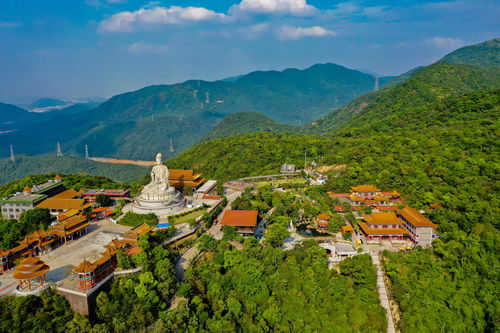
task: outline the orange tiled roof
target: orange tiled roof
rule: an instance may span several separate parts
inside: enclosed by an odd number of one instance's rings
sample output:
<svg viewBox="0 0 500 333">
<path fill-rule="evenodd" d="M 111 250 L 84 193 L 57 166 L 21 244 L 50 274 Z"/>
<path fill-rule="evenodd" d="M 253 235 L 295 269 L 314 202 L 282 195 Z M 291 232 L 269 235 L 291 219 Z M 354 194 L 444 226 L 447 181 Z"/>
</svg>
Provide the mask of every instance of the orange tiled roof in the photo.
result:
<svg viewBox="0 0 500 333">
<path fill-rule="evenodd" d="M 356 186 L 352 186 L 351 188 L 351 192 L 380 192 L 381 190 L 375 186 L 371 185 L 360 185 Z"/>
<path fill-rule="evenodd" d="M 31 192 L 31 188 L 27 186 L 27 187 L 24 188 L 23 192 Z"/>
<path fill-rule="evenodd" d="M 376 225 L 383 224 L 401 224 L 402 222 L 401 220 L 397 218 L 396 214 L 393 212 L 377 212 L 369 215 L 365 214 L 363 214 L 363 219 L 369 224 L 378 224 Z"/>
<path fill-rule="evenodd" d="M 129 239 L 133 239 L 135 240 L 139 239 L 139 237 L 151 231 L 153 229 L 144 223 L 141 224 L 133 228 L 123 235 L 123 238 Z"/>
<path fill-rule="evenodd" d="M 356 194 L 350 194 L 349 197 L 350 200 L 353 201 L 362 201 L 363 199 L 362 197 Z"/>
<path fill-rule="evenodd" d="M 51 198 L 60 199 L 72 199 L 80 195 L 80 192 L 77 191 L 73 189 L 67 189 L 67 190 L 57 194 L 51 197 Z"/>
<path fill-rule="evenodd" d="M 58 215 L 57 217 L 58 221 L 63 221 L 67 219 L 80 213 L 78 210 L 72 209 Z"/>
<path fill-rule="evenodd" d="M 370 235 L 403 235 L 408 234 L 408 231 L 403 229 L 404 228 L 383 229 L 375 229 L 371 228 L 364 222 L 358 222 L 358 224 L 365 234 Z"/>
<path fill-rule="evenodd" d="M 320 213 L 317 217 L 318 220 L 324 220 L 328 221 L 331 217 L 328 215 L 324 213 Z"/>
<path fill-rule="evenodd" d="M 63 179 L 60 175 L 56 175 L 54 179 L 57 180 L 62 180 Z"/>
<path fill-rule="evenodd" d="M 224 213 L 220 222 L 220 225 L 237 226 L 243 226 L 247 227 L 250 226 L 254 227 L 257 225 L 257 221 L 258 211 L 254 210 L 228 210 L 224 212 Z"/>
<path fill-rule="evenodd" d="M 78 273 L 89 273 L 97 268 L 97 267 L 95 264 L 91 263 L 85 259 L 77 266 L 76 267 L 75 266 L 73 270 Z"/>
<path fill-rule="evenodd" d="M 344 232 L 353 232 L 354 230 L 352 226 L 350 225 L 345 225 L 341 227 L 341 231 Z"/>
<path fill-rule="evenodd" d="M 433 223 L 427 218 L 421 214 L 415 209 L 409 206 L 406 206 L 405 208 L 397 210 L 398 214 L 402 215 L 409 223 L 416 227 L 437 227 L 437 225 Z"/>
<path fill-rule="evenodd" d="M 388 201 L 390 198 L 387 196 L 381 194 L 377 194 L 372 198 L 376 201 Z"/>
<path fill-rule="evenodd" d="M 37 257 L 28 257 L 20 262 L 16 267 L 16 269 L 12 276 L 16 279 L 20 280 L 31 279 L 39 277 L 47 273 L 51 269 L 46 264 Z"/>
<path fill-rule="evenodd" d="M 82 210 L 89 206 L 87 205 L 83 199 L 70 199 L 52 198 L 48 198 L 36 206 L 38 208 L 43 208 L 59 210 Z"/>
</svg>

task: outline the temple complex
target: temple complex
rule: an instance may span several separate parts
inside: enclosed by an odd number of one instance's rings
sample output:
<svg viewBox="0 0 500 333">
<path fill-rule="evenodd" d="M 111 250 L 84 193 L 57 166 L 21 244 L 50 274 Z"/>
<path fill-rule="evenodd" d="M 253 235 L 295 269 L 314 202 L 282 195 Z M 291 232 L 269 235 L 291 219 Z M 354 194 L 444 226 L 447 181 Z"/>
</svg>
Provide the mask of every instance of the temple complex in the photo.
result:
<svg viewBox="0 0 500 333">
<path fill-rule="evenodd" d="M 27 289 L 30 291 L 38 287 L 42 287 L 46 281 L 46 273 L 51 269 L 46 264 L 37 257 L 32 257 L 30 256 L 19 263 L 16 267 L 13 277 L 19 281 L 19 285 L 18 289 L 22 291 L 23 290 Z"/>
</svg>

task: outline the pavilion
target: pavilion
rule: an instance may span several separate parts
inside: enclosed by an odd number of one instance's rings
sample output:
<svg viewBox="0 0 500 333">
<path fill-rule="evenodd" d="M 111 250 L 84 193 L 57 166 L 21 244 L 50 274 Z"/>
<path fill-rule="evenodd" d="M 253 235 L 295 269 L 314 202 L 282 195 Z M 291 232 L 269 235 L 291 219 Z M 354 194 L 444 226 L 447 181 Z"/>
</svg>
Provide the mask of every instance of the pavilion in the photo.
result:
<svg viewBox="0 0 500 333">
<path fill-rule="evenodd" d="M 46 274 L 51 268 L 47 265 L 37 257 L 32 257 L 30 256 L 19 263 L 16 267 L 13 277 L 19 281 L 19 290 L 23 290 L 27 287 L 31 292 L 32 288 L 32 282 L 38 283 L 41 288 L 46 280 Z"/>
</svg>

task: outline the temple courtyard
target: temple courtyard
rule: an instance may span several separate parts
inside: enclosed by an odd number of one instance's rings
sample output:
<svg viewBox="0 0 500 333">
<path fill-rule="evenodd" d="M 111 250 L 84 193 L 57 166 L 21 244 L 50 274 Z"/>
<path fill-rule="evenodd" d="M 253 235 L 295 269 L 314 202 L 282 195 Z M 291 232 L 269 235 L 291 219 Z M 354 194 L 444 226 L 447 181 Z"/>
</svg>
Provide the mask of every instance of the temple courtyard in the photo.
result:
<svg viewBox="0 0 500 333">
<path fill-rule="evenodd" d="M 85 259 L 93 261 L 100 257 L 100 253 L 105 250 L 104 245 L 108 244 L 111 240 L 122 235 L 131 228 L 113 223 L 106 219 L 89 225 L 87 234 L 75 240 L 70 241 L 46 254 L 38 256 L 42 261 L 50 267 L 50 271 L 47 274 L 47 282 L 52 283 L 57 283 L 65 279 L 71 274 L 73 267 L 78 265 Z M 0 275 L 0 297 L 6 295 L 14 293 L 17 282 L 12 276 L 14 270 L 10 270 L 6 274 Z"/>
</svg>

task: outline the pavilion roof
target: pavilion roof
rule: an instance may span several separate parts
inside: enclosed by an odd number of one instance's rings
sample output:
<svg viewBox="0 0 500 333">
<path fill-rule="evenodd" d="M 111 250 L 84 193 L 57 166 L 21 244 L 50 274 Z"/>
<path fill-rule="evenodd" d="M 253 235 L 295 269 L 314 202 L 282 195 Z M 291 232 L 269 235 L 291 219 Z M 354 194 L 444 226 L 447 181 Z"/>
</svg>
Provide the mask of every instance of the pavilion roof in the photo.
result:
<svg viewBox="0 0 500 333">
<path fill-rule="evenodd" d="M 402 216 L 411 224 L 416 227 L 437 227 L 437 225 L 432 222 L 427 218 L 418 212 L 416 209 L 409 206 L 406 206 L 406 207 L 402 209 L 398 209 L 397 212 Z"/>
<path fill-rule="evenodd" d="M 16 269 L 12 276 L 15 278 L 20 280 L 36 278 L 45 274 L 50 270 L 50 267 L 48 266 L 42 261 L 37 257 L 32 257 L 30 256 L 19 263 L 16 267 Z"/>
<path fill-rule="evenodd" d="M 79 266 L 74 267 L 74 271 L 78 273 L 88 273 L 96 269 L 97 267 L 95 264 L 91 263 L 85 259 L 78 265 Z"/>
</svg>

